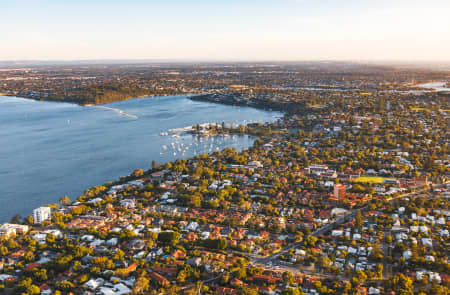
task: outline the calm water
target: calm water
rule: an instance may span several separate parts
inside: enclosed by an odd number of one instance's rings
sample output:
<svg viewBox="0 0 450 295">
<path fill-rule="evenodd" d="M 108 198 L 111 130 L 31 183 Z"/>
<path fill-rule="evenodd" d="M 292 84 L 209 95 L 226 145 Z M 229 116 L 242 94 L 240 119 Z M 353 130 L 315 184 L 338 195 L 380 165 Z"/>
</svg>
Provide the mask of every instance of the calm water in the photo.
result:
<svg viewBox="0 0 450 295">
<path fill-rule="evenodd" d="M 445 88 L 446 82 L 429 82 L 431 83 L 427 83 L 418 85 L 416 86 L 419 87 L 427 89 L 431 89 L 439 92 L 440 91 L 450 91 L 450 88 Z"/>
<path fill-rule="evenodd" d="M 232 122 L 236 124 L 248 122 L 263 122 L 276 120 L 281 114 L 274 112 L 268 112 L 251 108 L 239 107 L 192 101 L 183 96 L 178 96 L 136 99 L 108 104 L 103 107 L 83 107 L 71 104 L 46 102 L 41 102 L 19 98 L 0 96 L 0 222 L 8 221 L 14 214 L 31 215 L 33 209 L 41 205 L 57 202 L 61 196 L 67 195 L 73 200 L 86 189 L 129 174 L 136 168 L 150 168 L 152 160 L 162 163 L 179 158 L 185 158 L 197 154 L 227 147 L 234 147 L 239 150 L 248 147 L 253 143 L 253 139 L 246 136 L 238 136 L 202 138 L 186 134 L 179 137 L 159 135 L 169 130 L 206 122 Z"/>
</svg>

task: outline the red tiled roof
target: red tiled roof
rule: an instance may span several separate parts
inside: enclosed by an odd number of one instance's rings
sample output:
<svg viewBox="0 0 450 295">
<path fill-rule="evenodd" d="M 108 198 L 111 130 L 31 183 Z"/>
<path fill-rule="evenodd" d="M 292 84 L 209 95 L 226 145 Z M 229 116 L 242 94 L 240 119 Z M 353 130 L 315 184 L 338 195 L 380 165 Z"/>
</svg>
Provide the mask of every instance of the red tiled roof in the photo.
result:
<svg viewBox="0 0 450 295">
<path fill-rule="evenodd" d="M 224 294 L 222 295 L 231 294 L 237 294 L 238 292 L 238 290 L 230 288 L 224 287 L 217 287 L 216 290 L 216 294 Z"/>
<path fill-rule="evenodd" d="M 26 271 L 31 271 L 36 268 L 40 267 L 42 265 L 39 263 L 28 263 L 25 268 Z"/>
</svg>

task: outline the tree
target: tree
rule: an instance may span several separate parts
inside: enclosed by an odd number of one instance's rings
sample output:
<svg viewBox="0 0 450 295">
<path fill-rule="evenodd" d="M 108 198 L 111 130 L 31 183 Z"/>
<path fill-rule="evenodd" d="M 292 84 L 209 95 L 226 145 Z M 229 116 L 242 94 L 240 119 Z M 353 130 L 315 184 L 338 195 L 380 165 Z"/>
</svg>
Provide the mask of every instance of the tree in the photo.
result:
<svg viewBox="0 0 450 295">
<path fill-rule="evenodd" d="M 8 253 L 8 248 L 4 246 L 0 246 L 0 256 L 6 256 Z"/>
<path fill-rule="evenodd" d="M 147 292 L 150 286 L 149 283 L 150 283 L 148 279 L 145 277 L 146 273 L 144 271 L 137 279 L 134 286 L 133 291 L 134 294 L 144 294 L 146 290 Z"/>
<path fill-rule="evenodd" d="M 41 293 L 40 292 L 40 288 L 38 286 L 31 284 L 33 283 L 31 278 L 28 277 L 19 282 L 17 286 L 22 292 L 30 295 L 37 294 Z"/>
<path fill-rule="evenodd" d="M 364 223 L 364 221 L 360 210 L 359 209 L 356 211 L 355 220 L 355 226 L 357 229 L 361 229 Z"/>
<path fill-rule="evenodd" d="M 24 256 L 24 260 L 27 262 L 30 262 L 35 260 L 35 257 L 33 251 L 27 251 Z"/>
<path fill-rule="evenodd" d="M 33 216 L 30 216 L 26 217 L 24 221 L 25 223 L 25 224 L 29 225 L 33 225 L 34 224 L 34 220 Z"/>
<path fill-rule="evenodd" d="M 228 284 L 230 277 L 229 273 L 224 273 L 221 278 L 221 284 Z"/>
<path fill-rule="evenodd" d="M 10 222 L 11 223 L 16 224 L 21 223 L 22 216 L 19 214 L 14 215 L 11 219 Z"/>
<path fill-rule="evenodd" d="M 373 246 L 370 256 L 371 259 L 378 262 L 382 260 L 380 259 L 383 259 L 383 251 L 381 249 L 380 245 L 377 243 L 376 242 Z"/>
<path fill-rule="evenodd" d="M 91 261 L 92 264 L 100 268 L 102 271 L 108 269 L 113 269 L 115 265 L 114 266 L 114 262 L 107 257 L 105 256 L 101 256 L 99 257 L 94 257 Z"/>
<path fill-rule="evenodd" d="M 239 126 L 239 131 L 240 133 L 244 133 L 245 132 L 245 128 L 242 124 L 240 125 Z"/>
<path fill-rule="evenodd" d="M 359 270 L 356 272 L 356 276 L 358 280 L 360 283 L 364 283 L 367 279 L 368 278 L 365 272 L 361 270 Z"/>
<path fill-rule="evenodd" d="M 48 233 L 46 236 L 46 243 L 51 244 L 52 244 L 56 241 L 56 237 L 51 233 Z"/>
<path fill-rule="evenodd" d="M 73 283 L 66 281 L 64 282 L 60 282 L 55 284 L 55 288 L 59 290 L 64 291 L 65 294 L 72 290 L 74 287 Z"/>
<path fill-rule="evenodd" d="M 307 243 L 305 244 L 311 247 L 314 247 L 318 240 L 318 238 L 314 236 L 308 236 L 306 239 L 305 243 Z"/>
<path fill-rule="evenodd" d="M 144 173 L 143 169 L 137 169 L 133 171 L 132 176 L 135 177 L 141 177 L 145 174 Z"/>
<path fill-rule="evenodd" d="M 203 198 L 200 194 L 183 194 L 180 196 L 180 200 L 182 200 L 184 204 L 188 206 L 189 207 L 200 207 L 202 202 Z"/>
<path fill-rule="evenodd" d="M 319 266 L 323 269 L 327 269 L 329 268 L 331 264 L 331 260 L 328 257 L 322 256 L 319 259 Z"/>
<path fill-rule="evenodd" d="M 376 266 L 376 272 L 379 279 L 382 279 L 383 277 L 383 264 L 379 263 Z"/>
<path fill-rule="evenodd" d="M 182 283 L 184 283 L 186 279 L 187 276 L 185 271 L 184 270 L 180 270 L 178 273 L 177 278 L 177 282 Z"/>
<path fill-rule="evenodd" d="M 172 295 L 176 295 L 180 294 L 180 287 L 174 284 L 175 285 L 171 285 L 167 290 L 166 294 Z"/>
<path fill-rule="evenodd" d="M 177 232 L 172 232 L 166 231 L 164 232 L 160 232 L 158 235 L 158 241 L 159 241 L 164 244 L 168 244 L 174 246 L 178 244 L 179 242 L 180 234 Z"/>
<path fill-rule="evenodd" d="M 282 274 L 282 278 L 285 284 L 292 284 L 294 282 L 294 278 L 291 272 L 287 271 L 286 271 Z"/>
<path fill-rule="evenodd" d="M 112 258 L 115 261 L 123 261 L 125 256 L 125 253 L 120 249 L 118 249 L 114 254 Z"/>
<path fill-rule="evenodd" d="M 257 290 L 245 287 L 244 287 L 239 294 L 242 295 L 257 295 L 259 294 Z"/>
<path fill-rule="evenodd" d="M 62 205 L 66 206 L 70 205 L 70 198 L 66 195 L 64 196 L 59 199 L 59 203 Z"/>
<path fill-rule="evenodd" d="M 226 249 L 226 248 L 228 244 L 226 240 L 224 239 L 207 239 L 204 241 L 204 245 L 206 248 L 213 249 L 219 249 L 221 250 Z"/>
<path fill-rule="evenodd" d="M 282 292 L 281 295 L 304 295 L 305 293 L 300 291 L 298 288 L 294 288 L 290 287 L 289 288 L 285 288 Z"/>
<path fill-rule="evenodd" d="M 407 295 L 412 295 L 414 294 L 413 289 L 413 283 L 412 279 L 402 274 L 397 274 L 391 279 L 387 281 L 386 282 L 387 288 L 388 288 L 396 292 L 396 294 Z"/>
<path fill-rule="evenodd" d="M 241 280 L 246 278 L 247 276 L 247 275 L 245 267 L 241 267 L 241 269 L 240 267 L 236 274 L 236 277 Z"/>
<path fill-rule="evenodd" d="M 386 235 L 385 238 L 385 242 L 389 244 L 391 244 L 393 240 L 392 236 L 390 235 Z"/>
</svg>

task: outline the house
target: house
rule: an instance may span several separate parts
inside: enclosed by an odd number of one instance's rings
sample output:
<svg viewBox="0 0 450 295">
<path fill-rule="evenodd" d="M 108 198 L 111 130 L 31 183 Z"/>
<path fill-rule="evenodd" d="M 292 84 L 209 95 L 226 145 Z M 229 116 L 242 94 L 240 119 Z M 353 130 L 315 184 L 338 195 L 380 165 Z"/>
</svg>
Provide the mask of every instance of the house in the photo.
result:
<svg viewBox="0 0 450 295">
<path fill-rule="evenodd" d="M 224 287 L 217 287 L 216 290 L 215 294 L 223 295 L 227 295 L 238 294 L 239 291 L 235 289 Z"/>
<path fill-rule="evenodd" d="M 430 283 L 432 281 L 436 281 L 439 285 L 441 281 L 441 279 L 439 273 L 435 272 L 428 271 L 424 270 L 419 270 L 421 271 L 416 271 L 416 277 L 419 281 L 420 280 L 424 279 L 426 275 L 428 275 Z"/>
<path fill-rule="evenodd" d="M 111 287 L 100 287 L 97 293 L 99 295 L 120 295 L 131 294 L 132 292 L 132 290 L 125 285 L 121 283 L 117 284 L 116 284 Z"/>
<path fill-rule="evenodd" d="M 415 186 L 420 187 L 427 186 L 429 183 L 427 177 L 417 177 L 412 179 L 415 185 Z"/>
<path fill-rule="evenodd" d="M 133 250 L 140 250 L 144 249 L 145 245 L 145 241 L 141 240 L 133 240 L 129 243 L 128 247 Z"/>
<path fill-rule="evenodd" d="M 41 267 L 41 264 L 39 263 L 28 263 L 25 267 L 24 269 L 27 271 L 31 271 L 40 267 Z"/>
<path fill-rule="evenodd" d="M 155 272 L 151 272 L 147 275 L 149 275 L 150 279 L 156 283 L 157 284 L 161 286 L 165 286 L 169 284 L 169 282 L 166 278 L 159 274 Z"/>
<path fill-rule="evenodd" d="M 106 245 L 110 247 L 112 246 L 116 246 L 118 243 L 118 238 L 116 237 L 114 237 L 106 241 Z"/>
<path fill-rule="evenodd" d="M 12 279 L 13 278 L 14 278 L 13 276 L 6 274 L 0 274 L 0 282 L 5 282 Z"/>
<path fill-rule="evenodd" d="M 275 277 L 274 277 L 267 275 L 255 275 L 250 277 L 249 278 L 248 276 L 247 281 L 252 282 L 256 284 L 275 284 L 281 281 L 283 279 Z"/>
<path fill-rule="evenodd" d="M 412 251 L 408 250 L 405 250 L 403 253 L 402 257 L 406 259 L 404 260 L 409 260 L 412 256 Z"/>
<path fill-rule="evenodd" d="M 250 161 L 249 163 L 248 161 L 247 167 L 252 168 L 263 168 L 263 164 L 259 161 Z"/>
<path fill-rule="evenodd" d="M 135 208 L 136 206 L 136 201 L 132 199 L 124 199 L 120 201 L 120 205 L 126 208 L 131 209 Z"/>
<path fill-rule="evenodd" d="M 343 234 L 343 230 L 332 230 L 332 231 L 331 235 L 335 237 L 338 236 L 342 236 Z"/>
<path fill-rule="evenodd" d="M 186 240 L 192 242 L 198 239 L 197 233 L 196 235 L 194 232 L 190 232 L 188 233 L 183 237 L 186 239 Z"/>
<path fill-rule="evenodd" d="M 193 257 L 186 260 L 186 264 L 190 265 L 191 266 L 197 267 L 201 265 L 202 260 L 201 257 Z"/>
<path fill-rule="evenodd" d="M 128 273 L 132 272 L 136 270 L 138 266 L 136 263 L 133 263 L 127 267 L 126 270 Z"/>
<path fill-rule="evenodd" d="M 381 185 L 377 184 L 373 186 L 375 192 L 378 193 L 384 193 L 386 190 L 384 185 Z"/>
<path fill-rule="evenodd" d="M 381 294 L 380 290 L 378 288 L 370 287 L 369 286 L 368 294 L 371 295 L 376 295 Z"/>
<path fill-rule="evenodd" d="M 53 293 L 51 288 L 46 284 L 45 283 L 39 286 L 40 292 L 41 295 L 51 295 Z"/>
<path fill-rule="evenodd" d="M 188 231 L 195 231 L 199 228 L 199 224 L 196 222 L 194 221 L 190 223 L 186 226 L 185 230 L 186 229 Z"/>
<path fill-rule="evenodd" d="M 347 213 L 348 211 L 348 210 L 341 208 L 333 208 L 331 211 L 331 216 L 340 216 Z"/>
<path fill-rule="evenodd" d="M 29 228 L 27 225 L 4 223 L 0 228 L 0 237 L 10 238 L 12 235 L 24 234 L 28 232 Z"/>
<path fill-rule="evenodd" d="M 92 204 L 96 204 L 101 202 L 104 200 L 101 198 L 97 198 L 99 197 L 95 198 L 87 202 L 87 203 Z"/>
<path fill-rule="evenodd" d="M 167 267 L 153 266 L 152 269 L 152 271 L 158 273 L 162 275 L 171 276 L 173 276 L 172 277 L 177 275 L 178 269 L 175 267 Z"/>
<path fill-rule="evenodd" d="M 183 251 L 179 250 L 177 250 L 175 251 L 170 255 L 176 259 L 182 258 L 186 256 L 186 255 Z"/>
<path fill-rule="evenodd" d="M 103 278 L 99 278 L 95 279 L 92 278 L 83 285 L 88 289 L 92 291 L 94 291 L 98 288 L 104 284 L 104 282 L 105 282 Z"/>
<path fill-rule="evenodd" d="M 429 248 L 432 248 L 433 244 L 432 243 L 432 239 L 430 238 L 422 238 L 421 240 L 423 245 Z"/>
</svg>

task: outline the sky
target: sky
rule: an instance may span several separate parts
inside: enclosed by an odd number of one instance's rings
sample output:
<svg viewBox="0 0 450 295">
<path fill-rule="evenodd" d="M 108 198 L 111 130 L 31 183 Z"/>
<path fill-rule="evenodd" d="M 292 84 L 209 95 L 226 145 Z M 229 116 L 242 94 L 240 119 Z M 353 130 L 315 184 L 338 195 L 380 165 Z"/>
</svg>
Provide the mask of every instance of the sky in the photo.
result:
<svg viewBox="0 0 450 295">
<path fill-rule="evenodd" d="M 0 60 L 71 60 L 112 59 L 210 61 L 267 61 L 339 60 L 392 61 L 450 61 L 450 0 L 134 0 L 0 0 Z"/>
</svg>

